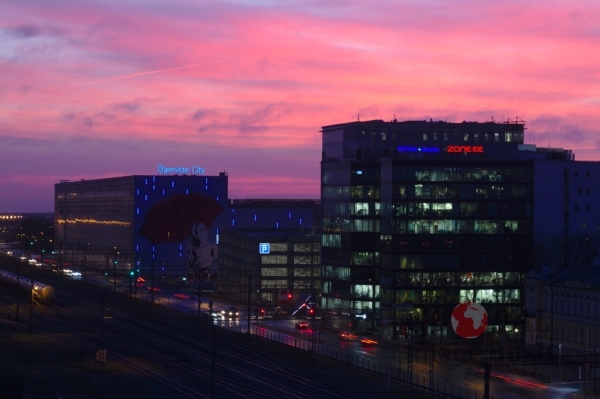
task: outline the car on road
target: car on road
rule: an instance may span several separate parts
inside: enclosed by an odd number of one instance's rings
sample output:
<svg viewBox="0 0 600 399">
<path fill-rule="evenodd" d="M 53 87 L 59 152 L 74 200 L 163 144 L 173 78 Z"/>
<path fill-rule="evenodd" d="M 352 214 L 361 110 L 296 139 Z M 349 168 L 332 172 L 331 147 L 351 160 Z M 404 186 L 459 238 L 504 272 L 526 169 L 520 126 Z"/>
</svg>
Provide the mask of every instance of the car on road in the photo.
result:
<svg viewBox="0 0 600 399">
<path fill-rule="evenodd" d="M 181 293 L 175 293 L 174 296 L 181 299 L 192 299 L 192 297 L 188 295 Z"/>
<path fill-rule="evenodd" d="M 221 311 L 221 314 L 223 318 L 227 319 L 227 318 L 231 319 L 235 319 L 239 317 L 239 313 L 237 308 L 234 306 L 230 306 L 226 309 Z"/>
<path fill-rule="evenodd" d="M 147 289 L 148 291 L 161 292 L 161 289 L 157 287 L 152 287 L 148 286 Z"/>
<path fill-rule="evenodd" d="M 368 338 L 363 338 L 362 340 L 361 338 L 361 343 L 365 345 L 374 346 L 372 345 L 377 345 L 377 341 L 372 340 Z"/>
<path fill-rule="evenodd" d="M 342 338 L 340 339 L 349 340 L 357 340 L 358 338 L 359 337 L 353 334 L 348 332 L 342 332 L 340 336 Z"/>
<path fill-rule="evenodd" d="M 307 322 L 300 322 L 295 325 L 296 329 L 301 330 L 307 330 L 309 327 Z"/>
</svg>

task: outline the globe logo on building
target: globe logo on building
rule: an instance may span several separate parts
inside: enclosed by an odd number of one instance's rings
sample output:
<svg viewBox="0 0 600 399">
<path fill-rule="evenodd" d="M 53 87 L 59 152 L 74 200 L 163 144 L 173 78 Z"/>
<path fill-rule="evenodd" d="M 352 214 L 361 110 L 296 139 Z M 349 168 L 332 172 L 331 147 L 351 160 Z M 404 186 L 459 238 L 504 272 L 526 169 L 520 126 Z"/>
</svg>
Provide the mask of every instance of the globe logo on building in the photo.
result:
<svg viewBox="0 0 600 399">
<path fill-rule="evenodd" d="M 488 316 L 486 311 L 483 306 L 477 303 L 467 302 L 460 304 L 454 308 L 451 318 L 451 324 L 456 334 L 463 338 L 470 339 L 479 337 L 485 330 L 488 324 Z"/>
</svg>

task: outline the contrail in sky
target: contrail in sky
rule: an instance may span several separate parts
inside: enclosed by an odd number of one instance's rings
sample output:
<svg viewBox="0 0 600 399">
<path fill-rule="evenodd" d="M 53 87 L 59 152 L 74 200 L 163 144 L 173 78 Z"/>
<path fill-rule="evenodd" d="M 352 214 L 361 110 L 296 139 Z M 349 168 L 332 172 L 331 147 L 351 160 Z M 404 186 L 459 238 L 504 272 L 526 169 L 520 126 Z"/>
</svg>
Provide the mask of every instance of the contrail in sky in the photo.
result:
<svg viewBox="0 0 600 399">
<path fill-rule="evenodd" d="M 204 63 L 171 68 L 159 70 L 143 72 L 136 73 L 117 77 L 99 80 L 79 83 L 70 85 L 53 87 L 35 91 L 32 92 L 38 92 L 54 90 L 63 88 L 67 88 L 98 83 L 120 80 L 135 77 L 146 75 L 166 72 L 183 69 L 190 68 L 212 64 L 222 62 L 225 60 L 215 61 Z"/>
</svg>

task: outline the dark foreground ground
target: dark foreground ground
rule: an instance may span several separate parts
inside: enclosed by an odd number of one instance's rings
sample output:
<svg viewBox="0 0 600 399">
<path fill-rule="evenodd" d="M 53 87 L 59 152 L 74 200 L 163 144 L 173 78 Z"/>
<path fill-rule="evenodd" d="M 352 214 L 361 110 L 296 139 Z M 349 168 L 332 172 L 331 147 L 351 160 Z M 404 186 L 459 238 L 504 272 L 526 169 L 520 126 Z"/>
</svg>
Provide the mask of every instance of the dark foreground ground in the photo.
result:
<svg viewBox="0 0 600 399">
<path fill-rule="evenodd" d="M 109 360 L 104 366 L 96 362 L 94 351 L 69 345 L 63 342 L 40 336 L 30 335 L 28 331 L 19 330 L 0 324 L 0 385 L 0 398 L 7 397 L 10 384 L 21 383 L 23 387 L 23 397 L 27 399 L 50 398 L 76 399 L 91 398 L 165 398 L 176 397 L 171 390 L 134 372 L 127 368 Z M 243 335 L 237 338 L 265 351 L 275 358 L 296 370 L 298 374 L 327 386 L 335 386 L 339 392 L 354 398 L 427 398 L 431 396 L 418 392 L 411 392 L 405 387 L 392 382 L 389 390 L 387 379 L 352 369 L 343 364 L 318 356 L 315 364 L 310 353 L 256 338 Z"/>
</svg>

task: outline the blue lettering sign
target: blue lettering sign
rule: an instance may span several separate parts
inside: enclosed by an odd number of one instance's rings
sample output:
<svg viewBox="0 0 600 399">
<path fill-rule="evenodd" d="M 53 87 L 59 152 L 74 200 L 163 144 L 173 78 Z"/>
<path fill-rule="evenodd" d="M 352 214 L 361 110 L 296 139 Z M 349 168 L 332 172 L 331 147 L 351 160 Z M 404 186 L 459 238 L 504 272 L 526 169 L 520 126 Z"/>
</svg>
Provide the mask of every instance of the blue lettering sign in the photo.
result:
<svg viewBox="0 0 600 399">
<path fill-rule="evenodd" d="M 437 147 L 431 147 L 405 146 L 398 146 L 397 149 L 398 152 L 414 152 L 435 153 L 439 153 L 441 152 L 439 148 Z"/>
<path fill-rule="evenodd" d="M 268 243 L 260 243 L 259 246 L 259 254 L 270 254 L 270 244 Z"/>
<path fill-rule="evenodd" d="M 159 163 L 157 170 L 159 175 L 181 174 L 204 175 L 206 169 L 194 165 L 191 169 L 186 167 L 167 167 Z"/>
</svg>

